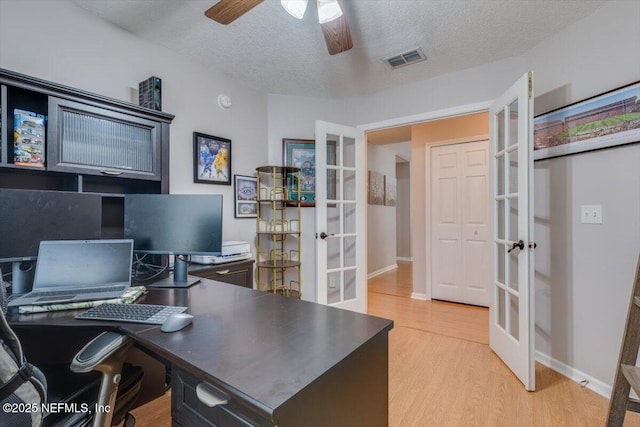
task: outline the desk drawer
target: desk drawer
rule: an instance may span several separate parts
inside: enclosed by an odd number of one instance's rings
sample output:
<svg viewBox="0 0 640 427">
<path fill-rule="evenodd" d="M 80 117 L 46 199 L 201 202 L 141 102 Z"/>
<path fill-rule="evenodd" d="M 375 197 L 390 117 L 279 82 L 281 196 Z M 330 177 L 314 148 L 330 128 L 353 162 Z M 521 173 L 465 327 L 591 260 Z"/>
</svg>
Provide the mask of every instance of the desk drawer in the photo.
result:
<svg viewBox="0 0 640 427">
<path fill-rule="evenodd" d="M 245 406 L 239 399 L 231 397 L 225 390 L 202 382 L 193 376 L 179 369 L 174 366 L 172 370 L 172 418 L 174 426 L 197 427 L 203 426 L 208 427 L 262 427 L 273 426 L 269 421 Z M 197 395 L 197 388 L 201 383 L 208 395 L 217 397 L 226 402 L 212 407 L 206 405 Z"/>
<path fill-rule="evenodd" d="M 245 287 L 253 288 L 253 266 L 254 260 L 248 260 L 244 261 L 241 261 L 223 264 L 219 264 L 214 266 L 199 267 L 190 269 L 189 274 L 204 278 L 223 282 Z"/>
</svg>

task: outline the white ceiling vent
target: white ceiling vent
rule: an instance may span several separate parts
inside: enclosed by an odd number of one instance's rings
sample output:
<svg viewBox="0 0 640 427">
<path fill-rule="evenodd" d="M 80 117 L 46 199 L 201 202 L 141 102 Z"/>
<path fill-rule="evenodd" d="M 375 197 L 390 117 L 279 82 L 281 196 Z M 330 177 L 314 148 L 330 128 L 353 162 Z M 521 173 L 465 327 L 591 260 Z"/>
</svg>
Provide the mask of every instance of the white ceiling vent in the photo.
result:
<svg viewBox="0 0 640 427">
<path fill-rule="evenodd" d="M 385 58 L 384 61 L 391 69 L 395 69 L 404 66 L 426 60 L 426 57 L 422 51 L 419 47 L 407 51 L 390 57 Z"/>
</svg>

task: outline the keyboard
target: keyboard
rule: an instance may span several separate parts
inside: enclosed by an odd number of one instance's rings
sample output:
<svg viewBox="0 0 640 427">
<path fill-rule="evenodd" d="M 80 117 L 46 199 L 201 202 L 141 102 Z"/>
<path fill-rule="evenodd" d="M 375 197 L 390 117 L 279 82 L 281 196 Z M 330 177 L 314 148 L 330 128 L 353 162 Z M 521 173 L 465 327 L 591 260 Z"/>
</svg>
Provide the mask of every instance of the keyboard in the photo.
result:
<svg viewBox="0 0 640 427">
<path fill-rule="evenodd" d="M 33 291 L 29 293 L 29 297 L 35 297 L 33 298 L 56 296 L 56 297 L 65 296 L 69 296 L 86 294 L 98 292 L 103 292 L 125 290 L 126 286 L 122 286 L 118 288 L 111 286 L 106 286 L 104 287 L 98 287 L 68 290 L 60 291 L 62 290 L 42 291 Z"/>
<path fill-rule="evenodd" d="M 94 307 L 83 313 L 75 316 L 76 319 L 87 320 L 99 320 L 160 325 L 172 314 L 181 313 L 186 311 L 187 307 L 163 305 L 135 304 L 113 303 L 104 303 Z"/>
</svg>

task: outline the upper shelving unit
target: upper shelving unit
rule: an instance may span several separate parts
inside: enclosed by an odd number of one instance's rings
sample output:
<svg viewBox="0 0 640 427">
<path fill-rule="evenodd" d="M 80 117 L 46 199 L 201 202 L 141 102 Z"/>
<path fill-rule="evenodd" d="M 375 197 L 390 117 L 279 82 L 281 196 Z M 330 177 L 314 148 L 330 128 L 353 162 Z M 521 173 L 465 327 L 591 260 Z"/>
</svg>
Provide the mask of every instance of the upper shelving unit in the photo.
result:
<svg viewBox="0 0 640 427">
<path fill-rule="evenodd" d="M 66 191 L 78 191 L 108 193 L 147 192 L 155 193 L 168 192 L 168 160 L 169 126 L 174 116 L 147 108 L 2 69 L 0 69 L 0 172 L 4 178 L 0 185 L 6 188 L 55 189 Z"/>
<path fill-rule="evenodd" d="M 173 115 L 28 76 L 0 68 L 0 188 L 98 193 L 102 196 L 102 238 L 120 237 L 122 233 L 124 194 L 137 193 L 159 194 L 169 192 L 169 131 Z"/>
</svg>

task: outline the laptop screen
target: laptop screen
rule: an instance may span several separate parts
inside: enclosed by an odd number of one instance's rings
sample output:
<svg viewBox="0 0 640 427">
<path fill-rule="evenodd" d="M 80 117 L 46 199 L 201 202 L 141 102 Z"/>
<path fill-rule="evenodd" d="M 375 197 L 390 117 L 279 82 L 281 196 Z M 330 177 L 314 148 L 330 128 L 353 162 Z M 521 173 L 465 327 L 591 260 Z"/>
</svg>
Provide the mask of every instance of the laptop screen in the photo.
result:
<svg viewBox="0 0 640 427">
<path fill-rule="evenodd" d="M 37 290 L 61 288 L 83 288 L 113 284 L 130 284 L 131 278 L 133 247 L 133 239 L 119 239 L 117 240 L 78 240 L 44 241 L 40 243 L 36 267 L 33 290 Z"/>
</svg>

